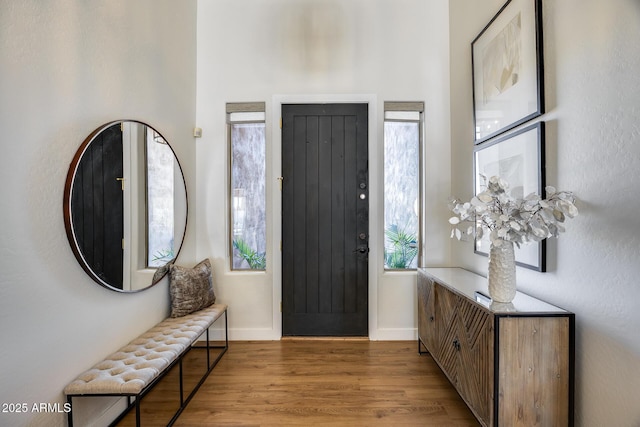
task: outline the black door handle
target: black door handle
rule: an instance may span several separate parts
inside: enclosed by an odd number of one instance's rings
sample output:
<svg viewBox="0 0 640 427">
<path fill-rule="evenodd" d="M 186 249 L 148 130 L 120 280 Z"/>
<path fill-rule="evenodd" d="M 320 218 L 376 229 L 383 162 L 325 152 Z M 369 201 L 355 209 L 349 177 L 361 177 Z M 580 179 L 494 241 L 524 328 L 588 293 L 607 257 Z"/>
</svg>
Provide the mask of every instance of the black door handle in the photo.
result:
<svg viewBox="0 0 640 427">
<path fill-rule="evenodd" d="M 353 254 L 354 253 L 358 252 L 362 254 L 365 254 L 369 252 L 369 248 L 366 246 L 359 246 L 359 247 L 353 250 Z"/>
</svg>

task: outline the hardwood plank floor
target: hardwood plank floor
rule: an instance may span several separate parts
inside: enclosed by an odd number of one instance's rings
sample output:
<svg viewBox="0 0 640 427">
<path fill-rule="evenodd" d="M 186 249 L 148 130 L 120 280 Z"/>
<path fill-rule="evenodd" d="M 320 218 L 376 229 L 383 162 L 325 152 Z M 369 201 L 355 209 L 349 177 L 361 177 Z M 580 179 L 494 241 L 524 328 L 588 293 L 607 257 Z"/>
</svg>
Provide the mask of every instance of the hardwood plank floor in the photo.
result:
<svg viewBox="0 0 640 427">
<path fill-rule="evenodd" d="M 260 427 L 283 426 L 427 426 L 447 427 L 478 426 L 479 424 L 429 355 L 419 355 L 416 342 L 380 342 L 364 340 L 291 340 L 279 341 L 231 342 L 227 352 L 178 419 L 174 426 L 186 427 L 207 426 L 253 426 Z M 177 407 L 178 397 L 177 372 L 168 375 L 142 402 L 142 426 L 165 425 Z M 205 351 L 190 351 L 185 361 L 185 382 L 188 388 L 197 381 L 196 365 L 202 370 Z M 118 426 L 131 425 L 133 418 L 131 413 Z"/>
</svg>

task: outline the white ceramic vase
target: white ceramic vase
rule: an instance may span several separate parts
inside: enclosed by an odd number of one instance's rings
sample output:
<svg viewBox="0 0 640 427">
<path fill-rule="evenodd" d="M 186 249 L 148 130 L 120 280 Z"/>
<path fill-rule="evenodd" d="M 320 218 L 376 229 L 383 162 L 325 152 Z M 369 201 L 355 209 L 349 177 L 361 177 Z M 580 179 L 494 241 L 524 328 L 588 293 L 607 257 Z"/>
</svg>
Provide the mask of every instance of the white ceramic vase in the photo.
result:
<svg viewBox="0 0 640 427">
<path fill-rule="evenodd" d="M 503 240 L 501 245 L 495 245 L 492 243 L 490 247 L 488 271 L 488 285 L 489 295 L 493 301 L 501 303 L 510 303 L 516 295 L 516 272 L 514 247 L 513 242 Z"/>
</svg>

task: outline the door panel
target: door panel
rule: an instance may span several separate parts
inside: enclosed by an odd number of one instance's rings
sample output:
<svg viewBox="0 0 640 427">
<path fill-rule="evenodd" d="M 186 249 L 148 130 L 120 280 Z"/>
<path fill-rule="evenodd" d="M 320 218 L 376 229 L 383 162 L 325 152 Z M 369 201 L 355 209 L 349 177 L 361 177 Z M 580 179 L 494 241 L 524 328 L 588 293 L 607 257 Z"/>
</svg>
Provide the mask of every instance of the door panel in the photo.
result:
<svg viewBox="0 0 640 427">
<path fill-rule="evenodd" d="M 367 335 L 368 245 L 368 129 L 366 104 L 325 104 L 321 105 L 282 105 L 283 129 L 282 155 L 283 185 L 283 335 Z"/>
<path fill-rule="evenodd" d="M 123 252 L 122 248 L 123 230 L 123 196 L 122 192 L 123 164 L 123 147 L 121 126 L 119 123 L 105 130 L 98 135 L 80 161 L 72 193 L 71 208 L 74 221 L 73 227 L 83 256 L 94 272 L 107 283 L 116 288 L 123 289 Z"/>
</svg>

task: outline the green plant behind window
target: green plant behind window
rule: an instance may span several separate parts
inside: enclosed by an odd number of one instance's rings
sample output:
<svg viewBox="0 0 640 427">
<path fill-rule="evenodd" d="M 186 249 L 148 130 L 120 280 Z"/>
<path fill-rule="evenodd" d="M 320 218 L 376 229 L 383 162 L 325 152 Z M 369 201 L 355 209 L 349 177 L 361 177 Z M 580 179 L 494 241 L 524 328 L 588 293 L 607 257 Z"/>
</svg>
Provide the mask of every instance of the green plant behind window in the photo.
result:
<svg viewBox="0 0 640 427">
<path fill-rule="evenodd" d="M 385 230 L 385 234 L 387 243 L 385 246 L 385 268 L 390 269 L 404 269 L 415 268 L 412 263 L 418 253 L 417 239 L 416 235 L 408 232 L 404 229 L 401 230 L 396 224 L 392 224 Z"/>
<path fill-rule="evenodd" d="M 259 253 L 255 250 L 250 247 L 244 240 L 240 239 L 233 239 L 233 247 L 237 250 L 239 254 L 249 265 L 250 269 L 261 270 L 266 270 L 266 253 Z"/>
<path fill-rule="evenodd" d="M 174 258 L 174 253 L 173 249 L 169 248 L 164 248 L 166 249 L 161 249 L 157 251 L 152 255 L 151 259 L 155 265 L 159 262 L 167 262 Z M 156 265 L 161 267 L 161 264 Z"/>
</svg>

